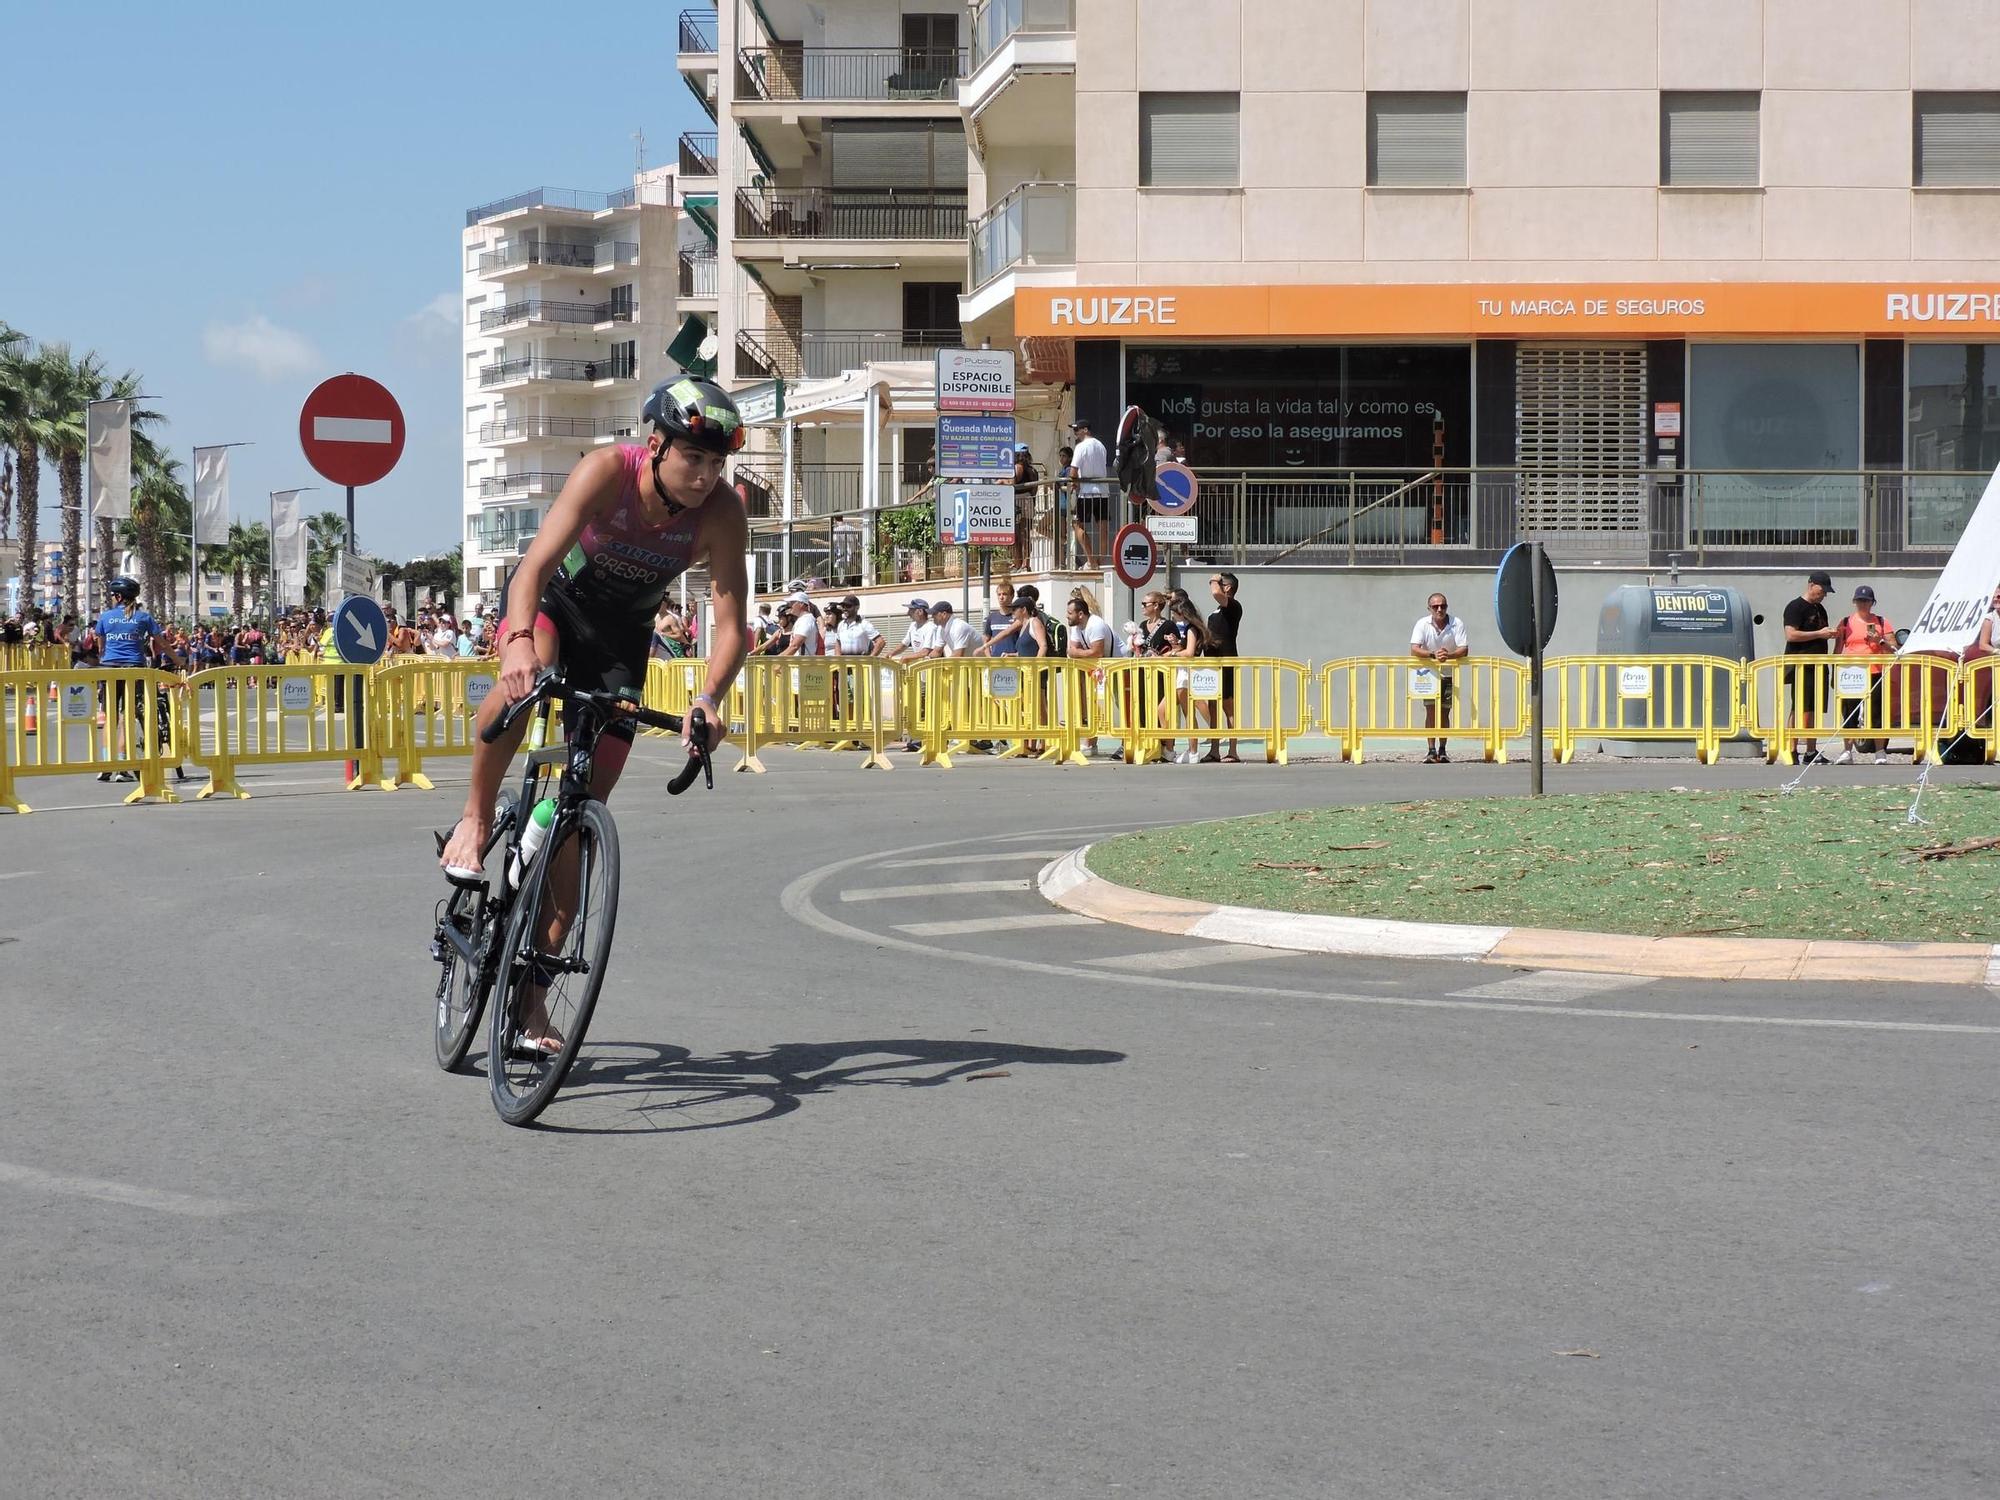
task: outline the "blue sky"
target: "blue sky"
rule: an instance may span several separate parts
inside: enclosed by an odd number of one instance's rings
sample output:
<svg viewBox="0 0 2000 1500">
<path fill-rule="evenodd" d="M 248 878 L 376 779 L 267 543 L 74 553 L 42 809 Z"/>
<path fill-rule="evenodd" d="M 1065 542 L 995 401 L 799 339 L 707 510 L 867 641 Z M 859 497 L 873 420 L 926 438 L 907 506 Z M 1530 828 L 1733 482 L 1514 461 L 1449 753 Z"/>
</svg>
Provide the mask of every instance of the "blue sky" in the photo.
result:
<svg viewBox="0 0 2000 1500">
<path fill-rule="evenodd" d="M 462 533 L 462 432 L 459 246 L 466 208 L 540 185 L 603 190 L 629 184 L 641 129 L 650 166 L 670 161 L 679 132 L 708 125 L 674 70 L 676 7 L 578 14 L 552 4 L 62 4 L 0 2 L 0 52 L 10 59 L 3 94 L 10 231 L 0 237 L 0 318 L 34 337 L 97 350 L 114 370 L 137 369 L 168 424 L 162 435 L 188 467 L 193 444 L 249 441 L 232 456 L 232 508 L 240 519 L 264 519 L 270 490 L 318 483 L 297 447 L 297 406 L 319 379 L 350 369 L 380 379 L 402 402 L 410 435 L 398 470 L 356 496 L 362 550 L 395 560 L 450 548 Z M 44 475 L 43 537 L 58 535 L 53 474 Z M 329 486 L 304 498 L 311 509 L 342 507 L 343 492 Z M 645 43 L 625 40 L 649 14 L 655 34 Z"/>
</svg>

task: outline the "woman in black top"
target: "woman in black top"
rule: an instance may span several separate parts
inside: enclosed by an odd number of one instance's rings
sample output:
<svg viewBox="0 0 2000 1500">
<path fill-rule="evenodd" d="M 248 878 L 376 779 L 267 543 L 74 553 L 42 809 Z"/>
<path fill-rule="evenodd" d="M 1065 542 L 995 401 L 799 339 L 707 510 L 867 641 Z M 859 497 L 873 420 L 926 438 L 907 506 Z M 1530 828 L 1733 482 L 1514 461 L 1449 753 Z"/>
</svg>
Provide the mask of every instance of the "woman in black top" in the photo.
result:
<svg viewBox="0 0 2000 1500">
<path fill-rule="evenodd" d="M 1209 655 L 1232 659 L 1238 655 L 1238 638 L 1243 608 L 1236 600 L 1237 578 L 1233 573 L 1220 572 L 1210 578 L 1209 586 L 1217 607 L 1207 618 L 1210 641 Z M 1218 711 L 1233 730 L 1237 726 L 1236 673 L 1233 667 L 1221 668 L 1220 698 L 1216 706 L 1207 710 L 1210 729 L 1216 728 Z M 1220 753 L 1219 740 L 1211 736 L 1207 753 L 1201 758 L 1204 763 L 1239 762 L 1237 742 L 1231 737 L 1227 755 Z"/>
</svg>

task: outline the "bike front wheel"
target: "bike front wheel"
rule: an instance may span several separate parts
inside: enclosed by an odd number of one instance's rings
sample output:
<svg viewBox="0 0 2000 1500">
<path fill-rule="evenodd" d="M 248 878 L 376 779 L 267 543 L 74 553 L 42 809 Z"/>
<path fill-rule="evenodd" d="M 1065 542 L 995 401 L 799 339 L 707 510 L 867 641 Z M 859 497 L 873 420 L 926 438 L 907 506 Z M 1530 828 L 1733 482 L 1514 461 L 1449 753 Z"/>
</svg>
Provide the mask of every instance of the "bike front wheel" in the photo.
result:
<svg viewBox="0 0 2000 1500">
<path fill-rule="evenodd" d="M 488 958 L 490 945 L 480 926 L 492 908 L 491 896 L 477 890 L 454 887 L 435 936 L 443 971 L 437 988 L 433 1046 L 439 1067 L 450 1073 L 460 1066 L 478 1030 L 494 975 Z M 481 855 L 487 859 L 510 835 L 516 818 L 516 797 L 511 791 L 502 791 L 497 800 L 492 832 Z M 450 942 L 446 928 L 456 932 L 477 957 L 468 963 Z"/>
<path fill-rule="evenodd" d="M 490 1017 L 488 1060 L 491 1094 L 496 1111 L 510 1124 L 527 1125 L 544 1110 L 562 1084 L 582 1044 L 603 981 L 612 942 L 618 901 L 619 851 L 615 824 L 602 803 L 591 799 L 544 846 L 525 875 L 504 938 Z"/>
</svg>

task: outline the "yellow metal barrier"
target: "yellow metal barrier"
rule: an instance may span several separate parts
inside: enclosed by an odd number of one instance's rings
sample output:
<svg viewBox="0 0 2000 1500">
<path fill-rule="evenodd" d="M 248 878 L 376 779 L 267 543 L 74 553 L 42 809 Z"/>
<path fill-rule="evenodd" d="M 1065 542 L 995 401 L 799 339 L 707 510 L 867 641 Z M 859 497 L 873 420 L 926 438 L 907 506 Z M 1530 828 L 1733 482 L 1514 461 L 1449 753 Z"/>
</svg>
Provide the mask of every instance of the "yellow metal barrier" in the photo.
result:
<svg viewBox="0 0 2000 1500">
<path fill-rule="evenodd" d="M 1107 664 L 1098 727 L 1086 724 L 1083 733 L 1100 733 L 1121 739 L 1127 763 L 1144 764 L 1163 759 L 1167 745 L 1186 739 L 1193 750 L 1201 740 L 1262 742 L 1266 763 L 1288 764 L 1290 740 L 1306 731 L 1309 666 L 1274 658 L 1197 658 L 1185 659 L 1124 659 Z"/>
<path fill-rule="evenodd" d="M 649 662 L 643 697 L 644 704 L 648 709 L 684 716 L 707 682 L 708 665 L 704 658 L 654 659 Z M 744 677 L 740 674 L 732 686 L 727 705 L 730 733 L 740 736 L 744 732 L 747 720 Z M 647 736 L 664 736 L 669 731 L 648 728 L 640 732 Z"/>
<path fill-rule="evenodd" d="M 48 672 L 64 671 L 70 669 L 70 655 L 68 647 L 57 643 L 16 644 L 0 644 L 0 673 L 8 674 L 31 671 Z"/>
<path fill-rule="evenodd" d="M 1633 741 L 1693 741 L 1702 764 L 1717 762 L 1722 742 L 1742 732 L 1742 663 L 1711 656 L 1558 656 L 1545 664 L 1556 680 L 1553 750 L 1558 764 L 1572 761 L 1580 738 L 1595 737 Z"/>
<path fill-rule="evenodd" d="M 959 658 L 930 658 L 912 664 L 904 674 L 903 711 L 912 734 L 921 745 L 922 764 L 951 768 L 955 754 L 964 753 L 973 741 L 1006 742 L 1001 758 L 1035 757 L 1050 761 L 1082 760 L 1079 745 L 1094 702 L 1095 687 L 1084 664 L 1049 658 Z"/>
<path fill-rule="evenodd" d="M 817 745 L 850 740 L 868 748 L 863 767 L 892 768 L 884 752 L 885 721 L 892 721 L 902 678 L 895 665 L 865 658 L 750 658 L 741 676 L 744 698 L 743 760 L 736 769 L 763 773 L 759 750 L 772 745 Z"/>
<path fill-rule="evenodd" d="M 487 695 L 497 689 L 497 663 L 488 660 L 409 657 L 371 674 L 369 703 L 373 748 L 385 761 L 393 756 L 397 768 L 386 784 L 433 789 L 422 767 L 425 757 L 470 757 L 477 738 L 476 716 Z"/>
<path fill-rule="evenodd" d="M 1763 658 L 1749 665 L 1747 693 L 1750 731 L 1767 742 L 1767 758 L 1782 764 L 1794 763 L 1799 742 L 1831 739 L 1880 741 L 1885 752 L 1889 740 L 1908 738 L 1918 759 L 1939 764 L 1943 745 L 1965 721 L 1966 689 L 1958 663 L 1949 657 L 1917 655 L 1908 657 L 1784 656 Z M 1822 743 L 1821 753 L 1835 753 Z"/>
<path fill-rule="evenodd" d="M 1446 667 L 1411 656 L 1343 658 L 1328 664 L 1320 674 L 1320 728 L 1340 744 L 1343 760 L 1361 763 L 1367 739 L 1471 741 L 1479 747 L 1485 762 L 1505 763 L 1508 740 L 1528 732 L 1528 671 L 1522 662 L 1507 658 L 1461 658 Z M 1426 710 L 1450 722 L 1436 725 L 1425 723 Z"/>
<path fill-rule="evenodd" d="M 383 731 L 380 705 L 370 701 L 368 667 L 288 663 L 277 670 L 275 689 L 268 675 L 229 667 L 208 669 L 189 678 L 185 733 L 190 759 L 209 772 L 210 780 L 196 800 L 219 794 L 247 798 L 234 773 L 240 766 L 356 762 L 358 773 L 346 783 L 350 790 L 373 784 L 391 790 L 396 783 L 384 777 L 379 740 Z M 205 710 L 200 700 L 202 689 L 213 689 L 212 708 Z"/>
<path fill-rule="evenodd" d="M 2000 656 L 1987 656 L 1963 663 L 1960 669 L 1959 728 L 1984 746 L 1984 759 L 1990 764 L 2000 750 L 2000 735 L 1996 735 L 1996 695 L 2000 695 Z"/>
<path fill-rule="evenodd" d="M 21 814 L 31 811 L 16 792 L 16 778 L 38 775 L 134 774 L 139 784 L 124 800 L 129 803 L 153 796 L 170 803 L 179 800 L 166 783 L 166 770 L 182 762 L 181 718 L 171 699 L 179 684 L 171 674 L 144 667 L 0 673 L 0 711 L 6 714 L 0 737 L 0 805 Z"/>
</svg>

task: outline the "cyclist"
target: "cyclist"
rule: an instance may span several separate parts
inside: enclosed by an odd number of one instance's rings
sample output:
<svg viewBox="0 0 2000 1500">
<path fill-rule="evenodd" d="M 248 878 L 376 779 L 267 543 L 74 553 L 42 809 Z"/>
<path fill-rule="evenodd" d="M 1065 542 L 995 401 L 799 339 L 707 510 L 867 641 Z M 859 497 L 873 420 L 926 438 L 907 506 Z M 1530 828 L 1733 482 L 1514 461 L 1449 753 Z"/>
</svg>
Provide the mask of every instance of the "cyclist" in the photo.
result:
<svg viewBox="0 0 2000 1500">
<path fill-rule="evenodd" d="M 718 709 L 740 669 L 747 643 L 747 522 L 743 506 L 722 477 L 727 457 L 741 448 L 746 434 L 734 403 L 723 389 L 707 379 L 679 377 L 657 386 L 642 409 L 647 441 L 595 452 L 577 463 L 508 583 L 499 635 L 499 688 L 483 703 L 478 722 L 482 731 L 511 703 L 529 696 L 540 668 L 561 664 L 571 686 L 588 690 L 628 690 L 637 700 L 645 680 L 654 618 L 672 582 L 691 567 L 708 565 L 715 621 L 704 690 L 694 701 L 706 710 L 709 748 L 721 742 L 728 724 Z M 491 745 L 475 737 L 468 802 L 439 859 L 448 872 L 477 874 L 487 842 L 500 781 L 527 728 L 525 720 Z M 597 750 L 592 795 L 603 801 L 618 782 L 634 733 L 625 723 L 608 728 Z"/>
<path fill-rule="evenodd" d="M 105 668 L 143 669 L 164 641 L 153 615 L 137 606 L 141 590 L 138 579 L 123 574 L 111 578 L 105 587 L 110 603 L 100 615 L 95 630 L 101 641 L 100 665 Z M 108 747 L 113 755 L 122 755 L 128 745 L 128 717 L 131 721 L 129 750 L 136 756 L 143 711 L 137 688 L 128 696 L 127 683 L 121 680 L 112 685 L 112 702 L 105 704 L 105 685 L 99 684 L 99 707 L 105 709 Z M 114 778 L 125 782 L 138 779 L 131 771 L 121 771 Z M 113 781 L 113 773 L 99 772 L 98 781 Z"/>
</svg>

